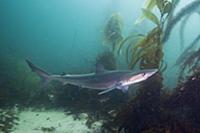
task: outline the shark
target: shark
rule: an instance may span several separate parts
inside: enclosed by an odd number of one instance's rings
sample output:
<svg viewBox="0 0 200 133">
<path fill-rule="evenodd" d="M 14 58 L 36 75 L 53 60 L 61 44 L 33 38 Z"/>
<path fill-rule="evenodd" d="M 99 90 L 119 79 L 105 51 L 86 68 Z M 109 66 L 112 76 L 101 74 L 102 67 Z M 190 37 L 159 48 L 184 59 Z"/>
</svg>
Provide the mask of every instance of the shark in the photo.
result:
<svg viewBox="0 0 200 133">
<path fill-rule="evenodd" d="M 69 84 L 81 87 L 82 88 L 95 89 L 101 91 L 97 95 L 101 95 L 111 91 L 115 89 L 119 89 L 123 92 L 127 92 L 130 85 L 136 84 L 146 80 L 154 75 L 158 72 L 158 69 L 151 69 L 141 70 L 138 72 L 134 72 L 131 70 L 106 70 L 102 64 L 98 63 L 96 64 L 96 68 L 95 72 L 86 74 L 65 74 L 59 75 L 55 74 L 51 74 L 48 72 L 32 63 L 30 60 L 26 59 L 26 61 L 31 70 L 37 74 L 41 79 L 47 82 L 55 81 L 59 81 L 60 82 L 64 85 Z"/>
</svg>

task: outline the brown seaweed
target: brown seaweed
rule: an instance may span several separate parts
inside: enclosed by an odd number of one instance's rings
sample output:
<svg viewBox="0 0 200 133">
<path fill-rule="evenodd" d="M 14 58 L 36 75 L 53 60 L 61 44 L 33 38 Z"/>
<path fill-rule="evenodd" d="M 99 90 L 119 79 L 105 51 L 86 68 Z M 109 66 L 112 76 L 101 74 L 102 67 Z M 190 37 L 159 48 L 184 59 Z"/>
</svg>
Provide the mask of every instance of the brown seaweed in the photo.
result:
<svg viewBox="0 0 200 133">
<path fill-rule="evenodd" d="M 141 35 L 143 36 L 137 35 L 131 35 L 122 40 L 118 46 L 118 54 L 120 53 L 121 49 L 126 48 L 126 54 L 125 52 L 127 62 L 129 66 L 129 69 L 133 69 L 137 64 L 141 69 L 156 68 L 160 68 L 161 64 L 163 60 L 164 53 L 163 52 L 163 45 L 162 41 L 164 25 L 167 21 L 168 16 L 171 12 L 172 8 L 172 3 L 166 0 L 165 1 L 159 0 L 149 0 L 146 9 L 143 9 L 143 16 L 147 18 L 149 20 L 156 24 L 156 27 L 151 30 L 147 35 Z M 155 6 L 159 9 L 160 13 L 160 18 L 155 15 L 151 11 Z M 166 68 L 164 67 L 163 71 Z"/>
<path fill-rule="evenodd" d="M 167 26 L 165 28 L 164 34 L 165 33 L 162 40 L 163 43 L 167 41 L 169 37 L 172 30 L 177 23 L 185 16 L 192 13 L 193 12 L 195 12 L 200 6 L 200 1 L 198 0 L 196 0 L 187 5 L 178 12 L 175 16 L 170 19 L 170 21 L 168 21 Z"/>
<path fill-rule="evenodd" d="M 161 72 L 159 74 L 144 83 L 144 84 L 140 85 L 136 96 L 129 104 L 129 105 L 120 110 L 113 122 L 119 125 L 118 132 L 133 133 L 140 133 L 145 130 L 155 126 L 159 128 L 163 124 L 159 124 L 167 117 L 161 113 L 164 107 L 162 96 L 162 92 L 161 88 L 163 87 L 162 82 L 163 78 Z M 164 71 L 165 67 L 164 68 L 163 53 L 163 47 L 161 40 L 163 33 L 163 25 L 167 19 L 164 19 L 164 13 L 168 13 L 171 11 L 162 11 L 165 9 L 159 5 L 159 8 L 162 14 L 159 20 L 155 15 L 150 12 L 146 10 L 143 10 L 144 16 L 156 24 L 156 27 L 151 30 L 148 34 L 143 36 L 139 36 L 139 37 L 135 43 L 134 35 L 124 39 L 123 44 L 120 44 L 120 50 L 125 45 L 127 49 L 131 49 L 126 51 L 127 57 L 130 58 L 130 62 L 128 62 L 130 69 L 133 69 L 137 64 L 141 69 L 158 68 L 162 67 Z"/>
<path fill-rule="evenodd" d="M 186 56 L 191 55 L 188 53 L 191 53 L 193 49 L 197 46 L 199 41 L 200 41 L 200 33 L 191 43 L 190 45 L 189 43 L 189 45 L 182 53 L 179 57 L 176 62 L 176 65 L 182 64 L 180 63 L 183 62 L 186 57 Z"/>
<path fill-rule="evenodd" d="M 185 41 L 184 39 L 184 35 L 185 31 L 184 33 L 186 25 L 188 20 L 190 17 L 190 15 L 187 15 L 183 20 L 181 23 L 180 32 L 180 45 L 182 49 L 183 49 Z"/>
<path fill-rule="evenodd" d="M 116 59 L 113 53 L 108 51 L 106 51 L 98 55 L 96 59 L 96 63 L 98 63 L 102 64 L 105 68 L 106 69 L 111 70 L 115 70 L 117 66 L 116 61 Z"/>
<path fill-rule="evenodd" d="M 104 35 L 103 33 L 104 39 L 104 43 L 110 45 L 112 49 L 113 53 L 115 49 L 117 44 L 123 39 L 122 32 L 122 20 L 119 14 L 113 14 L 110 18 L 106 25 L 104 29 Z"/>
<path fill-rule="evenodd" d="M 111 121 L 105 123 L 105 127 L 112 126 L 109 128 L 110 130 L 113 125 L 115 128 L 118 124 L 118 132 L 131 133 L 200 133 L 200 109 L 199 105 L 200 101 L 200 71 L 196 71 L 193 75 L 189 77 L 187 81 L 176 88 L 174 92 L 168 93 L 161 91 L 159 95 L 157 92 L 149 93 L 145 90 L 141 90 L 135 98 L 125 106 L 122 106 L 115 118 Z M 158 94 L 159 97 L 155 96 Z"/>
<path fill-rule="evenodd" d="M 176 65 L 179 65 L 181 69 L 180 70 L 179 81 L 184 80 L 184 78 L 185 72 L 190 73 L 197 69 L 198 69 L 200 60 L 200 48 L 196 50 L 194 50 L 199 43 L 200 37 L 200 35 L 198 35 L 192 42 L 184 51 L 177 60 L 176 63 Z"/>
<path fill-rule="evenodd" d="M 181 69 L 179 77 L 180 82 L 182 80 L 184 80 L 184 75 L 185 73 L 183 72 L 187 71 L 187 73 L 189 73 L 193 72 L 197 69 L 199 68 L 200 58 L 200 49 L 196 50 L 198 51 L 194 51 L 187 55 L 187 56 L 180 65 Z"/>
<path fill-rule="evenodd" d="M 185 44 L 184 38 L 185 28 L 188 21 L 191 16 L 189 13 L 186 17 L 185 15 L 185 17 L 181 23 L 180 32 L 180 45 L 182 49 L 184 46 L 184 42 Z M 200 16 L 199 12 L 195 11 L 197 12 L 193 12 L 199 14 Z M 191 44 L 191 46 L 192 46 L 192 45 Z"/>
<path fill-rule="evenodd" d="M 6 109 L 0 109 L 0 132 L 3 133 L 9 133 L 14 130 L 14 128 L 17 124 L 18 126 L 18 123 L 19 119 L 17 114 L 14 110 L 8 109 L 10 110 Z"/>
</svg>

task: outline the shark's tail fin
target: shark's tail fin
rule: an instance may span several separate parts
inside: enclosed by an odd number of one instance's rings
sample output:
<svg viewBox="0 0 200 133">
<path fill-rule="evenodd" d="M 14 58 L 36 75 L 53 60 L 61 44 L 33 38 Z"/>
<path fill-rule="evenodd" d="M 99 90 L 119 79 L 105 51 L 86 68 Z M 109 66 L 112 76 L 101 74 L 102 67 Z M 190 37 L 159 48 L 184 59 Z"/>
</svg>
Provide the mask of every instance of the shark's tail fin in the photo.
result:
<svg viewBox="0 0 200 133">
<path fill-rule="evenodd" d="M 44 70 L 40 68 L 33 64 L 30 60 L 26 59 L 26 61 L 29 66 L 33 72 L 37 73 L 38 76 L 42 78 L 41 79 L 45 82 L 47 82 L 51 81 L 51 74 L 50 74 Z"/>
</svg>

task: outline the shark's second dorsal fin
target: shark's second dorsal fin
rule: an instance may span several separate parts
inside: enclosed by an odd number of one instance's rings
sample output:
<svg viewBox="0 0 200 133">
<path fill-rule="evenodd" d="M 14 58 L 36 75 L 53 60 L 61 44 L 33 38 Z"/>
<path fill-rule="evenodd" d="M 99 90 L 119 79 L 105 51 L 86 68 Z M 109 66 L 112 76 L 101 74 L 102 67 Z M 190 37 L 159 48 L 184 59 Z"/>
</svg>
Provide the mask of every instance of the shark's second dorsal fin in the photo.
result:
<svg viewBox="0 0 200 133">
<path fill-rule="evenodd" d="M 100 63 L 97 63 L 96 65 L 96 69 L 95 73 L 97 74 L 105 72 L 104 66 Z"/>
</svg>

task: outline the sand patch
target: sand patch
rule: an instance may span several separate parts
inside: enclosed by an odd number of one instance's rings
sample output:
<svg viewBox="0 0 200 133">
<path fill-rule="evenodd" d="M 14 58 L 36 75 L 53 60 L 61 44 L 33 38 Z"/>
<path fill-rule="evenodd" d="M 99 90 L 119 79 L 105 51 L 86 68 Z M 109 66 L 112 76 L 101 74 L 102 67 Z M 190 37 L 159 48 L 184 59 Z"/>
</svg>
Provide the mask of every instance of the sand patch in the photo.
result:
<svg viewBox="0 0 200 133">
<path fill-rule="evenodd" d="M 74 120 L 72 115 L 64 115 L 66 114 L 62 111 L 41 111 L 43 112 L 37 111 L 24 111 L 20 113 L 19 118 L 20 118 L 19 125 L 16 126 L 16 131 L 15 129 L 12 133 L 57 133 L 87 133 L 100 132 L 101 123 L 99 122 L 95 122 L 90 130 L 85 124 L 87 120 L 87 114 L 83 114 L 80 116 L 82 116 L 80 120 Z"/>
</svg>

